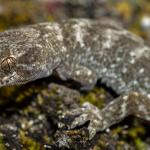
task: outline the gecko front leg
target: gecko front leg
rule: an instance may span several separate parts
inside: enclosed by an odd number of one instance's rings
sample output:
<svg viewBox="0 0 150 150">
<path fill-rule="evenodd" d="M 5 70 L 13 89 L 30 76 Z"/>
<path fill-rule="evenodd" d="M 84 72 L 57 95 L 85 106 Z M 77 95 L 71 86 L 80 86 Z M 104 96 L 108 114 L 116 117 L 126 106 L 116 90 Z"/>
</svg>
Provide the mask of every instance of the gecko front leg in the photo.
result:
<svg viewBox="0 0 150 150">
<path fill-rule="evenodd" d="M 88 68 L 85 66 L 84 66 L 77 64 L 70 64 L 64 63 L 66 64 L 63 64 L 56 69 L 57 72 L 59 77 L 63 80 L 67 80 L 70 79 L 75 81 L 79 83 L 80 83 L 81 87 L 80 89 L 83 90 L 88 90 L 92 89 L 95 85 L 97 81 L 97 77 L 95 73 Z"/>
<path fill-rule="evenodd" d="M 83 104 L 82 108 L 76 109 L 69 113 L 72 115 L 76 115 L 80 116 L 76 118 L 72 123 L 70 127 L 70 129 L 72 129 L 76 127 L 76 126 L 83 125 L 85 122 L 90 121 L 88 128 L 89 132 L 89 139 L 92 139 L 96 133 L 96 132 L 101 131 L 102 131 L 119 122 L 129 115 L 133 115 L 134 116 L 145 120 L 150 121 L 150 97 L 148 96 L 143 95 L 136 92 L 129 92 L 131 93 L 124 94 L 124 95 L 119 97 L 113 101 L 111 102 L 105 107 L 101 110 L 100 110 L 95 106 L 89 103 L 87 103 Z"/>
</svg>

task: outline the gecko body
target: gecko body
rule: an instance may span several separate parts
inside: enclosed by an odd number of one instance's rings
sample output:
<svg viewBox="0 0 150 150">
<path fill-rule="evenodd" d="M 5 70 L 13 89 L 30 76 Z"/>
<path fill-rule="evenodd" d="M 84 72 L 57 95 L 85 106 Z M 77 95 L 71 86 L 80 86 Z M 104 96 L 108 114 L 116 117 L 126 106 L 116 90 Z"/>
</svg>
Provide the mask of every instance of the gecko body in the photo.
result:
<svg viewBox="0 0 150 150">
<path fill-rule="evenodd" d="M 97 131 L 100 131 L 121 120 L 126 116 L 130 114 L 149 120 L 150 120 L 150 49 L 141 38 L 126 30 L 110 20 L 105 20 L 101 21 L 84 19 L 72 19 L 66 21 L 47 23 L 43 23 L 10 30 L 0 33 L 0 87 L 9 85 L 22 84 L 41 78 L 49 76 L 54 72 L 63 80 L 71 79 L 81 84 L 81 88 L 86 89 L 91 89 L 96 83 L 98 79 L 103 83 L 112 88 L 117 94 L 121 95 L 118 99 L 114 101 L 105 108 L 104 112 L 99 110 L 90 104 L 84 105 L 79 112 L 83 115 L 76 118 L 70 127 L 72 128 L 85 122 L 89 119 L 91 114 L 93 120 L 95 120 L 89 124 L 90 137 L 93 137 Z M 131 111 L 130 107 L 128 108 L 130 104 L 134 105 L 133 109 L 137 108 L 135 112 Z M 112 115 L 118 112 L 118 119 Z M 113 120 L 109 118 L 115 118 Z"/>
</svg>

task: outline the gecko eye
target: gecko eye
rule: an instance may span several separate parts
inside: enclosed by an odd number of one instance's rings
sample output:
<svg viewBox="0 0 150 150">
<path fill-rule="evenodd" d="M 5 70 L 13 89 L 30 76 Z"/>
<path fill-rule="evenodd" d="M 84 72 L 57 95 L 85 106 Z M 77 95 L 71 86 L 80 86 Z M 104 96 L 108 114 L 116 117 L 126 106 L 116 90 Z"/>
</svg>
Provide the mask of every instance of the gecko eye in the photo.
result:
<svg viewBox="0 0 150 150">
<path fill-rule="evenodd" d="M 16 63 L 16 59 L 12 56 L 10 56 L 5 58 L 1 61 L 0 66 L 2 71 L 6 74 L 12 73 L 15 69 Z"/>
</svg>

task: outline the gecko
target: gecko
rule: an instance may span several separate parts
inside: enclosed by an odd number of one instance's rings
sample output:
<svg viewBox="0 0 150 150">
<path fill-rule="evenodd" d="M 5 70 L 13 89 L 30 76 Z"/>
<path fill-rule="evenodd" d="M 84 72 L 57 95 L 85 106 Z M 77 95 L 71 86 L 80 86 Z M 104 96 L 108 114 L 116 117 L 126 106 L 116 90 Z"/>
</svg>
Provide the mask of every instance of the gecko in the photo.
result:
<svg viewBox="0 0 150 150">
<path fill-rule="evenodd" d="M 0 87 L 8 86 L 11 85 L 24 84 L 34 80 L 50 76 L 54 74 L 58 76 L 62 80 L 72 80 L 78 82 L 82 90 L 89 90 L 93 88 L 98 80 L 115 91 L 119 96 L 107 105 L 101 110 L 89 103 L 84 103 L 82 107 L 71 111 L 70 114 L 77 115 L 77 116 L 69 127 L 70 130 L 77 126 L 82 125 L 86 122 L 90 121 L 88 128 L 89 132 L 89 138 L 92 139 L 97 132 L 102 131 L 119 122 L 129 115 L 132 115 L 145 120 L 150 121 L 150 47 L 147 46 L 142 38 L 126 30 L 117 23 L 107 19 L 100 20 L 80 19 L 69 19 L 56 22 L 49 22 L 36 24 L 9 30 L 0 33 Z"/>
</svg>

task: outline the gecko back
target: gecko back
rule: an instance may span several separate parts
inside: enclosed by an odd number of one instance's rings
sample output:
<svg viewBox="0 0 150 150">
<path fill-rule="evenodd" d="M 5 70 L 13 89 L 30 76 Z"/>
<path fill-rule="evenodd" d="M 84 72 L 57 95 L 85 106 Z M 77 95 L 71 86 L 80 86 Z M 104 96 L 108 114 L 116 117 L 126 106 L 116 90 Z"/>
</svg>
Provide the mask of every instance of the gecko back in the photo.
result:
<svg viewBox="0 0 150 150">
<path fill-rule="evenodd" d="M 133 90 L 141 92 L 144 94 L 150 93 L 150 48 L 146 46 L 146 45 L 142 39 L 136 35 L 124 29 L 117 24 L 109 20 L 104 20 L 100 21 L 96 20 L 78 19 L 73 19 L 68 21 L 64 21 L 62 24 L 63 31 L 64 43 L 68 52 L 65 59 L 64 64 L 61 65 L 60 70 L 58 67 L 58 72 L 63 79 L 72 78 L 78 81 L 86 88 L 93 87 L 98 79 L 103 83 L 112 88 L 119 94 Z"/>
</svg>

